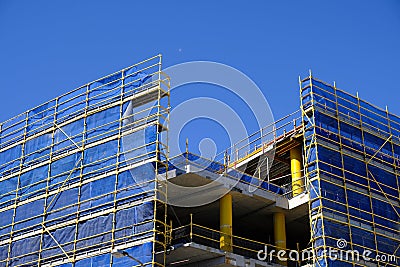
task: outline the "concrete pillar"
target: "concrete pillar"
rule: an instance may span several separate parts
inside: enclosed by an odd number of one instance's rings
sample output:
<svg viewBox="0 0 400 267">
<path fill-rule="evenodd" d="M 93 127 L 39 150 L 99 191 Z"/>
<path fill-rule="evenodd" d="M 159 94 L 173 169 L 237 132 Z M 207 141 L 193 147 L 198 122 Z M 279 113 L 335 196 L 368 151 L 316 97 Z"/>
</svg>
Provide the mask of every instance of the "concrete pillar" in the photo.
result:
<svg viewBox="0 0 400 267">
<path fill-rule="evenodd" d="M 281 212 L 276 212 L 273 217 L 274 235 L 275 245 L 277 250 L 286 250 L 286 233 L 285 218 L 285 214 Z M 285 261 L 278 261 L 278 263 L 282 265 L 287 266 L 287 262 Z M 288 257 L 287 252 L 284 256 L 284 257 Z"/>
<path fill-rule="evenodd" d="M 225 251 L 232 252 L 233 248 L 232 247 L 232 195 L 228 193 L 220 199 L 220 229 L 221 233 L 220 240 L 220 248 Z"/>
<path fill-rule="evenodd" d="M 292 148 L 290 151 L 291 173 L 292 181 L 292 185 L 293 197 L 298 195 L 302 193 L 304 190 L 304 181 L 305 180 L 301 179 L 302 175 L 302 170 L 301 172 L 302 166 L 302 154 L 301 147 L 295 147 L 297 148 Z"/>
</svg>

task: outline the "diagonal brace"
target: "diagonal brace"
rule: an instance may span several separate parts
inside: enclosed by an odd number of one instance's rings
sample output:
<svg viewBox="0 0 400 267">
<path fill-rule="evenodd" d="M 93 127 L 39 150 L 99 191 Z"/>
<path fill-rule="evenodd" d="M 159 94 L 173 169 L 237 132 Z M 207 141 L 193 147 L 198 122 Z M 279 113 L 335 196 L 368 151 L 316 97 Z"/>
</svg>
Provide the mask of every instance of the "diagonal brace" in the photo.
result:
<svg viewBox="0 0 400 267">
<path fill-rule="evenodd" d="M 64 187 L 66 183 L 70 178 L 74 170 L 76 170 L 78 163 L 80 163 L 81 162 L 83 158 L 82 155 L 81 155 L 77 162 L 76 162 L 74 166 L 71 170 L 69 174 L 65 180 L 64 181 L 62 185 L 58 188 L 57 192 L 53 197 L 49 204 L 47 206 L 45 210 L 46 213 L 47 211 L 52 204 L 55 200 L 58 195 L 61 191 L 63 187 Z"/>
<path fill-rule="evenodd" d="M 43 228 L 49 235 L 54 241 L 57 245 L 62 251 L 66 256 L 70 262 L 70 263 L 74 263 L 74 260 L 72 259 L 71 258 L 66 252 L 60 244 L 47 228 L 44 224 L 42 226 Z"/>
<path fill-rule="evenodd" d="M 83 151 L 83 148 L 78 145 L 63 129 L 55 123 L 54 122 L 55 127 L 59 129 L 74 145 L 81 151 Z"/>
</svg>

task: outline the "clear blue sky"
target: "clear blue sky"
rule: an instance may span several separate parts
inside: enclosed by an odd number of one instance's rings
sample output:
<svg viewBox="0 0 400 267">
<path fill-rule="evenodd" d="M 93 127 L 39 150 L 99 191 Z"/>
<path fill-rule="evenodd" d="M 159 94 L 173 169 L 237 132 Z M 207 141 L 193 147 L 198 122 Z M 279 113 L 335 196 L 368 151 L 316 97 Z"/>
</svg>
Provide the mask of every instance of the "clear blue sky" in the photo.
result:
<svg viewBox="0 0 400 267">
<path fill-rule="evenodd" d="M 264 92 L 276 118 L 299 108 L 298 75 L 305 76 L 311 68 L 315 76 L 328 82 L 336 81 L 339 87 L 353 93 L 359 91 L 361 97 L 381 107 L 388 105 L 391 112 L 400 114 L 399 96 L 400 58 L 400 1 L 292 1 L 99 1 L 10 1 L 0 0 L 0 122 L 89 81 L 156 54 L 162 53 L 165 67 L 190 60 L 209 60 L 224 63 L 239 69 L 251 77 Z"/>
</svg>

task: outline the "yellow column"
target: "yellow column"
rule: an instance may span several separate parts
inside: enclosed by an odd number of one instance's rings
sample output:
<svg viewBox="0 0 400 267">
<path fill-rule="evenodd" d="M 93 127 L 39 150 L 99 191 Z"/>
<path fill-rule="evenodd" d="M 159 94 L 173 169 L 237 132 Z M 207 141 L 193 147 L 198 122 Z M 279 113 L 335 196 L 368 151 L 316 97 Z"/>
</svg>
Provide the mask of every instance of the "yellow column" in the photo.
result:
<svg viewBox="0 0 400 267">
<path fill-rule="evenodd" d="M 232 195 L 228 193 L 220 199 L 220 229 L 221 233 L 220 242 L 220 248 L 225 251 L 232 252 L 232 199 Z"/>
<path fill-rule="evenodd" d="M 291 173 L 292 180 L 292 184 L 293 196 L 295 196 L 301 194 L 304 190 L 304 180 L 300 178 L 302 177 L 301 166 L 302 158 L 301 147 L 297 147 L 290 150 Z"/>
<path fill-rule="evenodd" d="M 281 212 L 276 212 L 278 213 L 274 213 L 273 219 L 274 227 L 274 235 L 275 245 L 277 250 L 286 250 L 286 235 L 285 218 L 285 214 Z M 287 266 L 287 262 L 285 261 L 279 261 L 279 264 L 286 266 Z M 288 258 L 288 256 L 286 252 L 285 253 L 285 254 L 280 256 L 283 258 Z"/>
</svg>

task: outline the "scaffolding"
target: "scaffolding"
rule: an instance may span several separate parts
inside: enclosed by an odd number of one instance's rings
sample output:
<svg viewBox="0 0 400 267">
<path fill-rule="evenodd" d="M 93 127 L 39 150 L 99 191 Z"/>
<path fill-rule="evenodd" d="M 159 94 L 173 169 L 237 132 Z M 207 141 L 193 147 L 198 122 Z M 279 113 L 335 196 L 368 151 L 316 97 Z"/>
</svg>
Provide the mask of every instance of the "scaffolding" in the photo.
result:
<svg viewBox="0 0 400 267">
<path fill-rule="evenodd" d="M 339 89 L 334 85 L 327 84 L 313 77 L 310 72 L 309 77 L 299 80 L 304 139 L 304 168 L 310 194 L 309 213 L 312 247 L 316 254 L 314 266 L 396 266 L 400 256 L 399 180 L 400 156 L 400 117 L 372 105 L 356 96 L 351 95 Z M 368 258 L 375 259 L 395 255 L 397 261 L 369 261 L 362 258 L 358 261 L 341 257 L 335 260 L 325 253 L 329 249 L 341 251 L 357 250 L 360 254 L 367 250 L 371 252 Z"/>
<path fill-rule="evenodd" d="M 191 179 L 219 180 L 218 186 L 232 186 L 230 194 L 243 200 L 242 218 L 263 211 L 263 219 L 281 216 L 278 224 L 273 219 L 274 232 L 285 232 L 285 218 L 298 208 L 292 219 L 305 218 L 310 241 L 298 246 L 298 252 L 312 252 L 311 256 L 298 261 L 289 261 L 288 266 L 303 266 L 308 263 L 317 266 L 396 266 L 400 258 L 400 193 L 399 189 L 400 149 L 400 117 L 378 108 L 329 84 L 310 76 L 300 81 L 301 109 L 270 124 L 245 138 L 212 159 L 207 159 L 188 151 L 171 159 L 168 155 L 169 77 L 161 71 L 161 55 L 153 57 L 91 82 L 0 124 L 0 266 L 54 266 L 73 267 L 96 266 L 166 266 L 166 254 L 171 253 L 171 247 L 192 243 L 257 260 L 262 249 L 291 251 L 286 246 L 286 236 L 274 235 L 275 243 L 261 236 L 262 242 L 233 234 L 232 227 L 235 223 L 232 210 L 232 196 L 228 196 L 218 209 L 226 221 L 205 226 L 193 222 L 192 215 L 189 223 L 175 228 L 167 222 L 167 180 L 186 175 Z M 369 258 L 395 255 L 395 260 L 383 262 L 338 258 L 334 260 L 326 253 L 329 249 L 343 251 L 370 251 Z M 273 253 L 270 263 L 281 263 Z M 293 200 L 299 202 L 291 207 L 288 203 Z M 188 208 L 181 213 L 189 213 Z"/>
<path fill-rule="evenodd" d="M 160 138 L 163 132 L 167 133 L 169 108 L 169 77 L 161 71 L 161 54 L 153 57 L 91 82 L 0 124 L 0 266 L 152 266 L 165 266 L 165 258 L 156 262 L 155 252 L 164 252 L 166 247 L 166 185 L 161 180 L 159 174 L 167 173 L 167 161 L 168 155 L 167 142 Z M 111 255 L 111 250 L 123 250 L 128 257 L 118 258 Z"/>
</svg>

